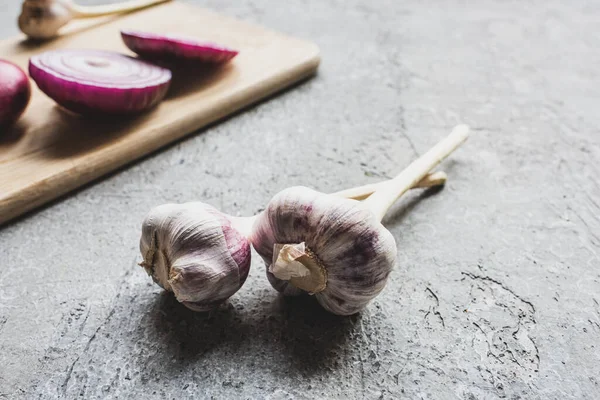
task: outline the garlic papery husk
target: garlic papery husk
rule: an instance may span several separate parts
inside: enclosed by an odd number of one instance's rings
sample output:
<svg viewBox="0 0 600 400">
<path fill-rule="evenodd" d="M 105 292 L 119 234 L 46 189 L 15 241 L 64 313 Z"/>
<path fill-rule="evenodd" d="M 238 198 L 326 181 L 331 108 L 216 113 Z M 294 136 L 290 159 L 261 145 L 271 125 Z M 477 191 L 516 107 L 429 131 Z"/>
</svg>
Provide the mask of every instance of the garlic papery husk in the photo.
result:
<svg viewBox="0 0 600 400">
<path fill-rule="evenodd" d="M 271 200 L 263 213 L 258 216 L 255 222 L 251 239 L 255 249 L 267 265 L 267 276 L 271 284 L 279 291 L 287 295 L 294 295 L 304 292 L 311 293 L 324 308 L 335 314 L 344 315 L 353 314 L 365 307 L 384 287 L 387 279 L 394 266 L 397 251 L 395 240 L 391 234 L 361 202 L 325 194 L 306 187 L 291 187 L 280 192 Z"/>
<path fill-rule="evenodd" d="M 239 290 L 248 276 L 251 259 L 250 244 L 247 238 L 234 227 L 231 218 L 209 205 L 199 202 L 191 202 L 180 204 L 166 204 L 153 208 L 143 221 L 140 248 L 143 259 L 141 264 L 156 283 L 166 290 L 174 293 L 177 300 L 194 311 L 207 311 L 219 305 Z"/>
<path fill-rule="evenodd" d="M 339 198 L 304 187 L 294 187 L 281 191 L 272 198 L 265 210 L 255 221 L 251 238 L 252 243 L 267 265 L 267 277 L 274 288 L 286 295 L 295 295 L 305 292 L 312 294 L 326 310 L 339 315 L 350 315 L 359 311 L 381 292 L 395 264 L 397 249 L 393 236 L 380 222 L 391 205 L 405 192 L 416 185 L 440 162 L 460 146 L 468 137 L 468 127 L 459 124 L 450 135 L 412 163 L 393 179 L 384 183 L 363 202 Z"/>
</svg>

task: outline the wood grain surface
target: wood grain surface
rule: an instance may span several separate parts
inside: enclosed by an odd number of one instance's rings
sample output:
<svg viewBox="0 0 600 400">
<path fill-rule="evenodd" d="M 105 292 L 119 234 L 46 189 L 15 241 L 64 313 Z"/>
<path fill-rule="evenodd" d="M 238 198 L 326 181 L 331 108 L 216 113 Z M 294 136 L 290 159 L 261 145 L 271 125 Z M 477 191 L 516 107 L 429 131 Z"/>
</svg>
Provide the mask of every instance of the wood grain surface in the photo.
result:
<svg viewBox="0 0 600 400">
<path fill-rule="evenodd" d="M 25 41 L 22 37 L 0 42 L 0 55 L 26 69 L 29 57 L 41 51 L 62 48 L 87 48 L 112 50 L 130 54 L 120 39 L 119 29 L 126 28 L 165 33 L 180 33 L 219 43 L 238 49 L 240 53 L 228 66 L 212 70 L 175 71 L 172 86 L 166 100 L 151 112 L 132 118 L 89 119 L 72 114 L 60 108 L 40 91 L 32 80 L 33 93 L 31 103 L 20 121 L 8 131 L 0 133 L 0 224 L 20 215 L 178 139 L 315 73 L 320 61 L 318 48 L 313 44 L 176 1 L 124 16 L 104 18 L 91 22 L 73 23 L 60 38 L 43 44 Z"/>
</svg>

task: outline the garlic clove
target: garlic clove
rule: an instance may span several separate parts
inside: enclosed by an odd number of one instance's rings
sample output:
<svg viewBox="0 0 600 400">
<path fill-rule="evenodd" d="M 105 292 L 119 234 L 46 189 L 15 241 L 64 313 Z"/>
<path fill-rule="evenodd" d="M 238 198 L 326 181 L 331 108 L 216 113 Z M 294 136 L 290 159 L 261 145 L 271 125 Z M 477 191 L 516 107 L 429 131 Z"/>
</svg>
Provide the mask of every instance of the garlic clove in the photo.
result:
<svg viewBox="0 0 600 400">
<path fill-rule="evenodd" d="M 219 305 L 239 290 L 248 276 L 251 258 L 249 241 L 233 227 L 228 217 L 209 205 L 197 202 L 178 204 L 166 204 L 153 208 L 144 219 L 140 244 L 143 260 L 141 264 L 156 283 L 166 290 L 174 293 L 177 300 L 195 311 L 207 311 Z"/>
</svg>

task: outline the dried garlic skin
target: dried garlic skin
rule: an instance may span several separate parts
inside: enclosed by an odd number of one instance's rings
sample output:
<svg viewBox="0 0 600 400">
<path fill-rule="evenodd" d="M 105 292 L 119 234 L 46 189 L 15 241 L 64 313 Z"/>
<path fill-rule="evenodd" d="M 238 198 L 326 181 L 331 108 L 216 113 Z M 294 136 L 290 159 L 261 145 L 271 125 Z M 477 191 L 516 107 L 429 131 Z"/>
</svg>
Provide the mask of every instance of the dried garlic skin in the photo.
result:
<svg viewBox="0 0 600 400">
<path fill-rule="evenodd" d="M 182 204 L 166 204 L 153 208 L 143 221 L 140 248 L 143 259 L 141 264 L 156 283 L 166 290 L 174 293 L 176 298 L 187 307 L 195 311 L 207 311 L 219 305 L 239 290 L 248 276 L 251 261 L 250 242 L 233 227 L 228 217 L 213 207 L 200 202 L 191 202 Z"/>
<path fill-rule="evenodd" d="M 317 300 L 328 311 L 340 315 L 351 315 L 363 309 L 384 287 L 395 264 L 397 252 L 396 243 L 392 235 L 360 201 L 344 199 L 321 193 L 306 187 L 292 187 L 279 192 L 269 203 L 265 211 L 258 216 L 254 224 L 251 238 L 252 244 L 267 266 L 267 276 L 272 286 L 285 295 L 296 295 L 305 292 L 294 285 L 291 280 L 278 279 L 273 273 L 272 265 L 278 258 L 274 251 L 286 244 L 305 244 L 319 265 L 325 270 L 326 280 L 324 289 L 313 294 Z"/>
</svg>

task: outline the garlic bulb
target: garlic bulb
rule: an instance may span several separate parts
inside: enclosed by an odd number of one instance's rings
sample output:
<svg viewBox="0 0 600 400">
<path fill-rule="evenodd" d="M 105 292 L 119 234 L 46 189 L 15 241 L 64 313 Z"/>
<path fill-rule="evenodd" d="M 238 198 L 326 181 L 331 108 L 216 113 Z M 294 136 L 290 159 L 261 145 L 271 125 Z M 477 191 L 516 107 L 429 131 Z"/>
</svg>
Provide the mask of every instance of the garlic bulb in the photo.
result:
<svg viewBox="0 0 600 400">
<path fill-rule="evenodd" d="M 18 19 L 18 24 L 21 31 L 31 38 L 40 39 L 48 39 L 57 36 L 60 29 L 73 19 L 86 18 L 90 18 L 115 14 L 129 12 L 171 0 L 131 0 L 124 3 L 93 6 L 80 6 L 74 3 L 70 0 L 25 0 L 22 6 L 22 11 Z"/>
<path fill-rule="evenodd" d="M 233 225 L 232 219 L 211 206 L 200 202 L 191 202 L 182 204 L 166 204 L 153 208 L 143 222 L 140 250 L 143 256 L 142 265 L 157 284 L 166 290 L 174 293 L 177 300 L 194 311 L 207 311 L 217 306 L 239 290 L 248 276 L 251 258 L 249 241 Z"/>
<path fill-rule="evenodd" d="M 68 23 L 73 17 L 73 13 L 70 7 L 72 2 L 64 0 L 25 0 L 22 6 L 22 11 L 18 19 L 18 25 L 20 30 L 28 36 L 36 39 L 49 38 L 55 36 L 59 29 Z"/>
<path fill-rule="evenodd" d="M 287 295 L 297 295 L 304 291 L 314 295 L 322 306 L 333 313 L 341 315 L 353 314 L 362 308 L 383 289 L 396 259 L 396 243 L 391 233 L 378 222 L 372 212 L 359 201 L 339 198 L 304 187 L 292 187 L 279 192 L 269 203 L 266 209 L 256 220 L 251 239 L 255 249 L 267 265 L 267 277 L 274 288 Z"/>
<path fill-rule="evenodd" d="M 385 183 L 363 202 L 341 198 L 321 193 L 305 187 L 294 187 L 283 190 L 272 198 L 265 210 L 255 221 L 251 237 L 252 244 L 267 266 L 267 277 L 274 288 L 286 295 L 295 295 L 305 292 L 314 295 L 316 299 L 326 310 L 339 315 L 350 315 L 362 310 L 384 287 L 396 261 L 397 249 L 393 236 L 380 222 L 391 205 L 404 193 L 468 138 L 468 127 L 460 125 L 445 139 L 413 163 L 395 178 Z"/>
<path fill-rule="evenodd" d="M 248 275 L 251 260 L 249 236 L 255 217 L 235 217 L 222 213 L 210 205 L 198 201 L 181 204 L 166 204 L 153 208 L 147 215 L 142 225 L 142 233 L 140 241 L 140 250 L 143 257 L 141 264 L 156 283 L 166 290 L 174 293 L 178 301 L 194 311 L 207 311 L 217 306 L 238 291 L 244 283 Z M 383 182 L 345 190 L 334 194 L 334 196 L 363 199 L 387 183 Z M 427 176 L 418 183 L 416 187 L 429 187 L 444 184 L 447 175 L 441 171 Z"/>
</svg>

